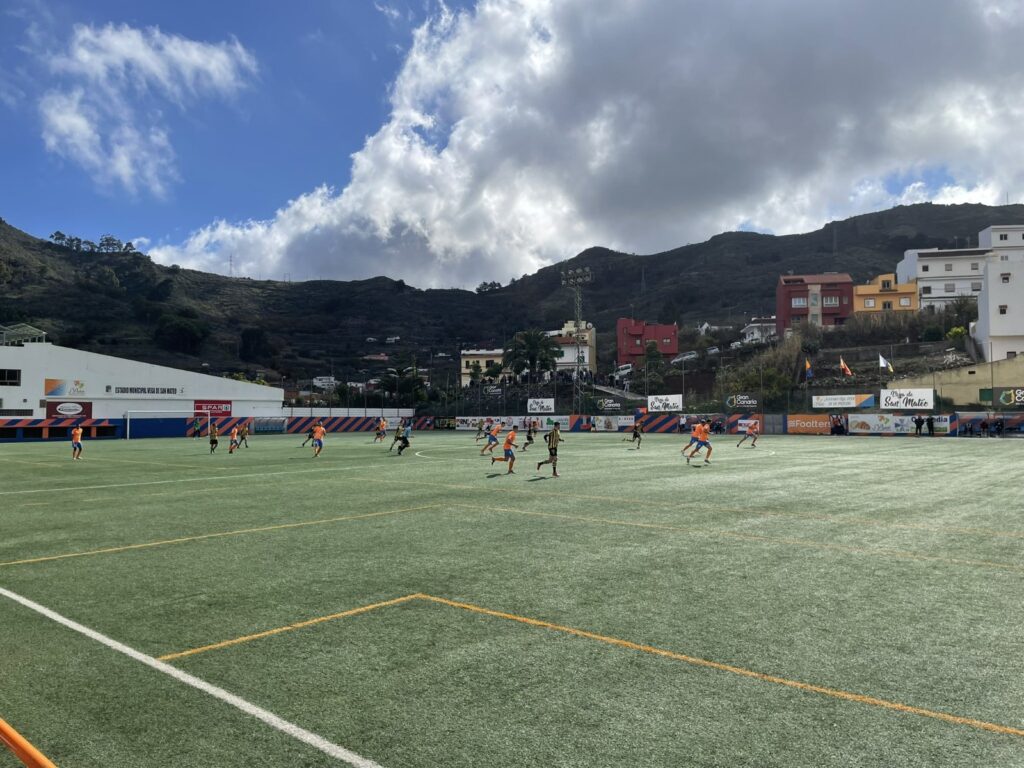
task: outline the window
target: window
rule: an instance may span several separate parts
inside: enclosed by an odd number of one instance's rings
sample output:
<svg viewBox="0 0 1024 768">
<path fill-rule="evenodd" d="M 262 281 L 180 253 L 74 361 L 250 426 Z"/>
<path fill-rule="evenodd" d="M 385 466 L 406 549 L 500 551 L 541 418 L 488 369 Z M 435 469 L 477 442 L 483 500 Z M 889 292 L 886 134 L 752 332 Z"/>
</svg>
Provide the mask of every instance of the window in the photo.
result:
<svg viewBox="0 0 1024 768">
<path fill-rule="evenodd" d="M 839 296 L 822 296 L 822 302 L 823 306 L 828 307 L 839 307 Z"/>
<path fill-rule="evenodd" d="M 634 340 L 635 346 L 641 346 L 641 339 L 638 338 Z"/>
<path fill-rule="evenodd" d="M 901 297 L 899 300 L 899 305 L 902 307 L 910 307 L 912 304 L 910 297 Z"/>
<path fill-rule="evenodd" d="M 1001 282 L 1007 285 L 1010 281 L 1010 273 L 1002 273 L 1000 277 L 1001 277 Z"/>
<path fill-rule="evenodd" d="M 944 283 L 944 293 L 953 293 L 955 290 L 955 283 Z"/>
<path fill-rule="evenodd" d="M 999 314 L 1002 315 L 1006 315 L 1007 313 L 1007 306 L 1009 305 L 999 305 Z"/>
<path fill-rule="evenodd" d="M 891 301 L 884 301 L 882 307 L 883 310 L 892 310 L 893 306 Z"/>
<path fill-rule="evenodd" d="M 865 308 L 874 308 L 875 306 L 875 299 L 871 298 L 869 298 L 864 300 L 864 304 Z"/>
<path fill-rule="evenodd" d="M 1003 261 L 1008 261 L 1009 259 L 1007 254 L 1001 254 L 1000 256 L 1000 260 Z"/>
<path fill-rule="evenodd" d="M 929 270 L 929 265 L 922 265 L 921 267 L 921 271 L 924 272 L 928 272 Z"/>
<path fill-rule="evenodd" d="M 932 287 L 930 286 L 923 286 L 921 290 L 922 295 L 930 295 L 932 292 Z"/>
<path fill-rule="evenodd" d="M 670 345 L 671 343 L 671 339 L 667 337 L 666 337 L 662 339 L 662 343 L 665 345 Z"/>
<path fill-rule="evenodd" d="M 881 286 L 882 290 L 892 290 L 892 280 L 883 280 Z"/>
<path fill-rule="evenodd" d="M 807 297 L 798 297 L 794 296 L 791 300 L 791 307 L 796 308 L 807 308 Z"/>
<path fill-rule="evenodd" d="M 971 285 L 971 290 L 974 291 L 981 291 L 982 289 L 982 283 L 980 282 L 972 282 Z"/>
<path fill-rule="evenodd" d="M 977 262 L 972 262 L 971 265 L 971 270 L 974 271 L 978 271 L 979 269 L 979 263 Z"/>
<path fill-rule="evenodd" d="M 1017 356 L 1017 352 L 1015 351 L 1007 351 L 1006 356 L 1007 359 L 1013 359 Z"/>
<path fill-rule="evenodd" d="M 946 272 L 950 272 L 953 271 L 953 264 L 951 263 L 945 263 L 944 268 Z"/>
<path fill-rule="evenodd" d="M 0 386 L 21 386 L 21 369 L 0 369 Z"/>
<path fill-rule="evenodd" d="M 999 239 L 1000 241 L 1004 241 L 1008 240 L 1008 234 L 999 234 Z"/>
</svg>

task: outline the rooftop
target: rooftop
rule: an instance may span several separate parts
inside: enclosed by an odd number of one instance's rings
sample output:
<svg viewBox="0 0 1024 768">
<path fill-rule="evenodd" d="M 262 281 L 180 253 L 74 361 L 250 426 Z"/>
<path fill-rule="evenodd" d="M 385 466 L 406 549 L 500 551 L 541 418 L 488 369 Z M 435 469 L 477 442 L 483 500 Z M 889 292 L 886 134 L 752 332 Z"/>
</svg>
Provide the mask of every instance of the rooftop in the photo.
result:
<svg viewBox="0 0 1024 768">
<path fill-rule="evenodd" d="M 37 343 L 46 341 L 46 332 L 32 326 L 23 323 L 10 326 L 0 325 L 0 346 L 19 346 L 25 343 Z"/>
</svg>

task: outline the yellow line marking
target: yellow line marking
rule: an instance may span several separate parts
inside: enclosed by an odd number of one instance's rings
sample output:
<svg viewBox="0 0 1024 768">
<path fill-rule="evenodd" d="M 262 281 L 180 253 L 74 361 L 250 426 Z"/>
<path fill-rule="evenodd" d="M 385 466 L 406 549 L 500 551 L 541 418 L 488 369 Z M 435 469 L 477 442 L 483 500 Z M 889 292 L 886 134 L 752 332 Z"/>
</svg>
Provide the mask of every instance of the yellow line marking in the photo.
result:
<svg viewBox="0 0 1024 768">
<path fill-rule="evenodd" d="M 1005 735 L 1024 737 L 1024 729 L 1017 728 L 914 706 L 847 691 L 798 681 L 660 648 L 554 623 L 422 593 L 414 593 L 397 598 L 299 622 L 273 629 L 158 657 L 162 661 L 168 661 L 245 643 L 266 637 L 417 600 L 421 600 L 495 618 L 503 619 L 534 627 L 587 639 L 613 646 L 657 656 L 699 667 L 708 668 L 828 697 L 930 718 Z"/>
<path fill-rule="evenodd" d="M 841 516 L 821 515 L 810 513 L 789 512 L 710 506 L 702 504 L 694 512 L 716 512 L 748 515 L 752 517 L 770 517 L 801 520 L 806 519 L 839 524 L 861 525 L 887 528 L 928 531 L 938 533 L 975 535 L 1024 539 L 1024 531 L 1005 531 L 981 528 L 949 526 L 933 526 L 925 524 L 905 523 Z M 419 485 L 477 492 L 481 489 L 475 485 L 435 483 L 427 481 L 403 480 L 389 478 L 387 482 L 393 484 Z M 636 504 L 636 498 L 626 498 L 559 493 L 558 498 Z M 685 502 L 661 502 L 644 499 L 645 507 L 659 507 L 675 511 L 687 511 Z M 512 493 L 550 500 L 550 496 L 528 490 L 513 488 L 505 488 L 502 493 Z"/>
<path fill-rule="evenodd" d="M 426 505 L 417 507 L 347 516 L 311 521 L 299 522 L 212 533 L 144 543 L 39 557 L 5 562 L 0 562 L 0 567 L 37 563 L 71 558 L 114 553 L 177 544 L 222 537 L 319 525 L 420 511 L 437 507 L 439 505 Z"/>
<path fill-rule="evenodd" d="M 809 692 L 849 701 L 932 718 L 959 725 L 964 725 L 1001 734 L 1024 737 L 1024 730 L 970 718 L 963 717 L 827 687 L 809 684 L 651 646 L 636 643 L 554 623 L 493 610 L 467 603 L 463 603 L 429 595 L 423 595 L 422 599 L 476 613 L 585 638 L 611 645 L 660 656 L 692 665 L 709 668 Z"/>
<path fill-rule="evenodd" d="M 228 647 L 282 633 L 293 631 L 325 622 L 366 613 L 382 608 L 397 605 L 415 599 L 424 599 L 425 595 L 417 593 L 393 599 L 363 606 L 330 615 L 314 618 L 273 629 L 240 637 L 180 652 L 167 654 L 156 658 L 162 661 L 168 661 Z"/>
<path fill-rule="evenodd" d="M 1019 572 L 1024 572 L 1024 566 L 1001 562 L 944 557 L 899 550 L 864 548 L 797 539 L 736 532 L 683 527 L 664 524 L 569 515 L 490 506 L 484 511 L 493 511 L 530 516 L 542 517 L 608 525 L 664 530 L 682 533 L 782 544 L 850 553 L 960 565 L 995 568 Z M 479 506 L 453 502 L 450 506 L 479 510 Z"/>
</svg>

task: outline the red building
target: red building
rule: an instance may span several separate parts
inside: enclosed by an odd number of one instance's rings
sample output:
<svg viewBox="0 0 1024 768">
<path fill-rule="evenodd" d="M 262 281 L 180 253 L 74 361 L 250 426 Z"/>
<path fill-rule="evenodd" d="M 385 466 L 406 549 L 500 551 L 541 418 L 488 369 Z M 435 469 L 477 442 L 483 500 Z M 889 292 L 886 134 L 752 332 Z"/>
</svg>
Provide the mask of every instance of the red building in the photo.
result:
<svg viewBox="0 0 1024 768">
<path fill-rule="evenodd" d="M 807 275 L 781 275 L 777 285 L 776 296 L 776 331 L 779 338 L 783 337 L 786 329 L 805 323 L 826 327 L 842 325 L 853 312 L 853 280 L 847 273 L 826 273 Z"/>
<path fill-rule="evenodd" d="M 617 366 L 629 363 L 636 365 L 639 361 L 642 366 L 648 342 L 656 342 L 659 351 L 664 357 L 671 358 L 678 354 L 678 328 L 676 324 L 653 324 L 626 318 L 618 318 L 616 325 Z"/>
</svg>

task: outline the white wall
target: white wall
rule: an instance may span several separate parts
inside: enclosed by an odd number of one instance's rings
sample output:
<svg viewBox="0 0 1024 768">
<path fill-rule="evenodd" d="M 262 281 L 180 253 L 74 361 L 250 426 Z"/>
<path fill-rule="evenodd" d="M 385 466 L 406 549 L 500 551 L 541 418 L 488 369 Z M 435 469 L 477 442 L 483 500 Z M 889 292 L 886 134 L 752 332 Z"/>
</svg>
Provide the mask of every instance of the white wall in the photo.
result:
<svg viewBox="0 0 1024 768">
<path fill-rule="evenodd" d="M 231 401 L 233 416 L 280 416 L 284 393 L 281 389 L 159 366 L 42 343 L 13 347 L 0 347 L 0 369 L 20 369 L 22 385 L 0 387 L 3 409 L 32 409 L 34 418 L 45 418 L 47 401 L 71 401 L 92 403 L 92 418 L 122 418 L 127 411 L 192 411 L 196 400 Z M 63 389 L 47 395 L 46 379 L 63 381 Z"/>
<path fill-rule="evenodd" d="M 975 328 L 975 339 L 986 361 L 1006 359 L 1009 352 L 1024 356 L 1024 252 L 1017 250 L 1006 250 L 989 259 L 986 264 L 984 276 L 984 289 L 979 300 L 979 318 Z M 1000 305 L 1007 308 L 1006 314 L 999 314 Z"/>
</svg>

